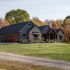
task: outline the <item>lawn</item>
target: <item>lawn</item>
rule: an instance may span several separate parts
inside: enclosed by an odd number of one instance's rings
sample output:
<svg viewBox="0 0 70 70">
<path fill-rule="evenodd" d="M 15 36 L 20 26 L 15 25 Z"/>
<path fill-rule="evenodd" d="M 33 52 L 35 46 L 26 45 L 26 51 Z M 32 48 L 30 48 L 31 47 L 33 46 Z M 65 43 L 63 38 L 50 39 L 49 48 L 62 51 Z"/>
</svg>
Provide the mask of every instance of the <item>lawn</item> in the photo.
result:
<svg viewBox="0 0 70 70">
<path fill-rule="evenodd" d="M 42 44 L 38 43 L 40 44 L 0 44 L 0 52 L 10 52 L 24 55 L 32 56 L 43 57 L 53 59 L 63 60 L 70 61 L 70 44 L 62 43 L 40 43 Z"/>
</svg>

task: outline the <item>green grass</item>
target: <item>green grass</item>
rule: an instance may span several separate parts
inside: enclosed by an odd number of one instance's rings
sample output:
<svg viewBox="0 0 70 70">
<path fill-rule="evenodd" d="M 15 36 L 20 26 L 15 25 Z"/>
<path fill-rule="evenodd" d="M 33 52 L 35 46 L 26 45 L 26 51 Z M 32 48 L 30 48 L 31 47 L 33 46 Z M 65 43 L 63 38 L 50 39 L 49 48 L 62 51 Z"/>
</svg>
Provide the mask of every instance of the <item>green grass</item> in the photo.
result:
<svg viewBox="0 0 70 70">
<path fill-rule="evenodd" d="M 43 43 L 39 44 L 0 44 L 0 51 L 3 52 L 10 52 L 24 55 L 33 56 L 43 57 L 48 58 L 56 59 L 63 60 L 70 61 L 70 44 L 62 43 Z"/>
<path fill-rule="evenodd" d="M 65 69 L 56 68 L 44 66 L 40 66 L 29 64 L 18 62 L 14 61 L 16 62 L 9 61 L 5 61 L 1 60 L 0 63 L 0 70 L 63 70 Z"/>
</svg>

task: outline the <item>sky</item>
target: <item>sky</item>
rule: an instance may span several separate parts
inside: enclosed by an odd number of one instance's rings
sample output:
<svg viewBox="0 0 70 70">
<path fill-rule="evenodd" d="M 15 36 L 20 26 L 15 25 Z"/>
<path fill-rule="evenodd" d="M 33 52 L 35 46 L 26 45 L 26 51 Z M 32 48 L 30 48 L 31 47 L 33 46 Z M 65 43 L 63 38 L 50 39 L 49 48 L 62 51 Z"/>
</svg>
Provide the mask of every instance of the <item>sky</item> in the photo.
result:
<svg viewBox="0 0 70 70">
<path fill-rule="evenodd" d="M 67 16 L 70 15 L 70 0 L 0 0 L 0 17 L 3 18 L 5 17 L 6 12 L 7 12 L 13 9 L 19 9 L 17 8 L 22 9 L 26 10 L 30 15 L 31 20 L 33 17 L 37 17 L 42 20 L 48 19 L 52 20 L 55 19 L 53 20 L 59 19 L 63 19 Z"/>
</svg>

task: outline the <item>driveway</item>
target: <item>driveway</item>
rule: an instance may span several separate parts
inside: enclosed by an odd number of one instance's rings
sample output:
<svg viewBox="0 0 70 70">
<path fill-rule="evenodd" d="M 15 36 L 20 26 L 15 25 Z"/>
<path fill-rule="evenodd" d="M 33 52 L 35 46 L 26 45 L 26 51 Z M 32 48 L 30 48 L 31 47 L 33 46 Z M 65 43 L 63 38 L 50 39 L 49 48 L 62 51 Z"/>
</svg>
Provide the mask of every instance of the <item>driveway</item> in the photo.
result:
<svg viewBox="0 0 70 70">
<path fill-rule="evenodd" d="M 42 58 L 29 56 L 25 56 L 11 53 L 0 52 L 0 61 L 1 59 L 4 60 L 17 61 L 22 62 L 35 64 L 33 65 L 39 65 L 44 66 L 53 67 L 62 68 L 66 70 L 70 70 L 70 62 L 58 60 L 54 60 L 50 59 Z"/>
</svg>

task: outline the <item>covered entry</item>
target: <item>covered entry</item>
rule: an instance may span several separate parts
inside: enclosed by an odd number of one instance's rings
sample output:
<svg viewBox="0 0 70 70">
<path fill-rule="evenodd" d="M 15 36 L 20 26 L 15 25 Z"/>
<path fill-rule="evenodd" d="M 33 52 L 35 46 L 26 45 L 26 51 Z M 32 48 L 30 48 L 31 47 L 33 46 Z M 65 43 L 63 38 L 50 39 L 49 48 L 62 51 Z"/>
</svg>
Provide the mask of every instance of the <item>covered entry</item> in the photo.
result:
<svg viewBox="0 0 70 70">
<path fill-rule="evenodd" d="M 49 40 L 49 33 L 45 34 L 42 34 L 42 37 L 44 42 L 48 42 Z"/>
<path fill-rule="evenodd" d="M 57 39 L 57 33 L 53 28 L 51 31 L 50 29 L 49 36 L 49 41 L 56 41 Z"/>
</svg>

